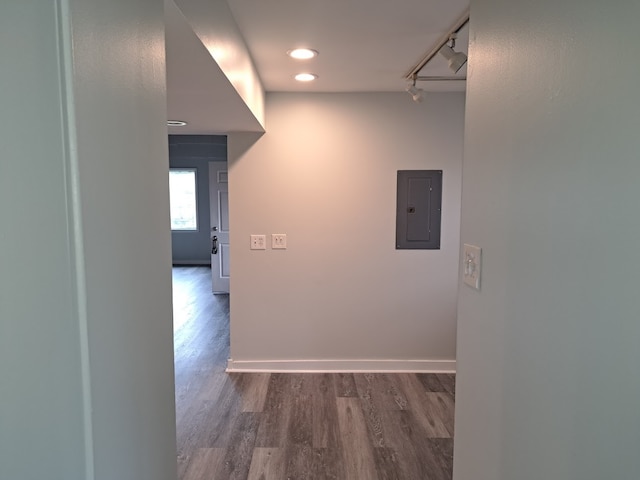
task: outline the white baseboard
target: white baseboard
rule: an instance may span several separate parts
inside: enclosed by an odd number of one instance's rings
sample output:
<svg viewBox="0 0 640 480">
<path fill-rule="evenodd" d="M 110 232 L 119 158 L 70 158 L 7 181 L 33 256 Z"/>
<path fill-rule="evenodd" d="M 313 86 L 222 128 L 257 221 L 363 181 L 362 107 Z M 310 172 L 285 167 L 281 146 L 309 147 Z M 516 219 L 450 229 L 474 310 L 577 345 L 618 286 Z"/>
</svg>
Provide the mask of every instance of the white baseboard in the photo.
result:
<svg viewBox="0 0 640 480">
<path fill-rule="evenodd" d="M 364 373 L 391 372 L 397 373 L 406 372 L 431 373 L 456 373 L 456 360 L 450 360 L 238 360 L 228 359 L 226 372 L 282 372 L 295 373 L 316 372 L 320 373 L 343 372 L 360 372 Z"/>
</svg>

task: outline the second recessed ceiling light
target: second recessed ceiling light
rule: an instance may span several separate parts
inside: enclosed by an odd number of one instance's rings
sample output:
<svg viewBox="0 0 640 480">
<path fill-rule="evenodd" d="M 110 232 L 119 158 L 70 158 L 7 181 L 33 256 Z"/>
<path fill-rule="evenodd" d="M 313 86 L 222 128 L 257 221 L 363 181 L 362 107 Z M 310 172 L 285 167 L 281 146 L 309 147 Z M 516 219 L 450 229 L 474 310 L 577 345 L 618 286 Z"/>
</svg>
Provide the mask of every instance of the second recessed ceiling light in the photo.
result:
<svg viewBox="0 0 640 480">
<path fill-rule="evenodd" d="M 288 55 L 292 58 L 302 60 L 314 58 L 319 53 L 315 50 L 304 48 L 298 48 L 287 51 L 287 55 Z"/>
<path fill-rule="evenodd" d="M 314 74 L 310 73 L 300 73 L 294 76 L 295 80 L 302 82 L 309 82 L 314 80 L 318 78 L 318 76 Z"/>
</svg>

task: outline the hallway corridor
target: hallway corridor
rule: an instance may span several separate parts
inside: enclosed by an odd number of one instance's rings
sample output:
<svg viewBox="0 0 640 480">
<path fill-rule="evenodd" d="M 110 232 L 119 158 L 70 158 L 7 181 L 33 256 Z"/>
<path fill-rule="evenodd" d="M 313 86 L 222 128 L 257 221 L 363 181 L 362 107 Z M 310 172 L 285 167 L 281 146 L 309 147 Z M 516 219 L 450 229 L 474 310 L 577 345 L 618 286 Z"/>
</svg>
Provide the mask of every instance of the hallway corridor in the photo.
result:
<svg viewBox="0 0 640 480">
<path fill-rule="evenodd" d="M 212 295 L 210 289 L 210 270 L 205 267 L 175 267 L 173 271 L 178 473 L 179 480 L 229 479 L 256 480 L 313 479 L 370 480 L 380 479 L 431 480 L 451 480 L 453 446 L 454 376 L 446 374 L 322 373 L 242 373 L 228 374 L 224 371 L 229 353 L 229 310 L 228 295 Z"/>
</svg>

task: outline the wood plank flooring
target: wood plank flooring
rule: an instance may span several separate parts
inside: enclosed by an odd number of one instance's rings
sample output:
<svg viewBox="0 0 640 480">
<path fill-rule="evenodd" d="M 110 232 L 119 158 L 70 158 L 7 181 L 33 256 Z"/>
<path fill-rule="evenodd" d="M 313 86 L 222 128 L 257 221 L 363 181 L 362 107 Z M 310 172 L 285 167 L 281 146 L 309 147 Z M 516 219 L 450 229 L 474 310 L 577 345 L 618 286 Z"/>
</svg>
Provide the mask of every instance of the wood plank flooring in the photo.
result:
<svg viewBox="0 0 640 480">
<path fill-rule="evenodd" d="M 323 373 L 300 374 L 268 373 L 227 374 L 224 370 L 229 352 L 229 304 L 227 295 L 212 295 L 210 289 L 210 269 L 205 267 L 174 267 L 174 327 L 178 464 L 178 479 L 183 480 L 304 480 L 334 479 L 347 480 L 448 480 L 452 478 L 455 377 L 447 374 Z"/>
</svg>

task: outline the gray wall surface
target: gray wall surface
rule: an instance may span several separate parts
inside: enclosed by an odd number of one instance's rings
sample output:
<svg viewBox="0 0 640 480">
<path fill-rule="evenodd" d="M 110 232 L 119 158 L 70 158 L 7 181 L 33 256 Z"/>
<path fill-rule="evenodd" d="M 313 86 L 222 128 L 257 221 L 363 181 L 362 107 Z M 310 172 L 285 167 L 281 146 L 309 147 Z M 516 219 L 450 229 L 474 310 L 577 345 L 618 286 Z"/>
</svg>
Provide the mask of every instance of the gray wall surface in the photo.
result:
<svg viewBox="0 0 640 480">
<path fill-rule="evenodd" d="M 389 93 L 323 94 L 268 93 L 267 98 L 268 131 L 242 156 L 229 159 L 231 230 L 231 313 L 231 366 L 261 368 L 278 359 L 278 368 L 397 368 L 455 369 L 456 297 L 457 292 L 464 101 L 463 93 L 433 93 L 424 104 L 415 104 L 405 92 Z M 443 170 L 442 238 L 440 250 L 395 250 L 397 170 L 430 169 Z M 287 233 L 287 250 L 250 251 L 249 235 Z M 230 152 L 235 152 L 234 137 L 230 137 Z"/>
<path fill-rule="evenodd" d="M 210 231 L 209 184 L 209 161 L 226 162 L 227 158 L 227 141 L 226 136 L 218 135 L 169 135 L 169 160 L 170 168 L 196 168 L 197 188 L 198 231 L 172 231 L 172 259 L 174 264 L 210 264 L 211 237 Z"/>
<path fill-rule="evenodd" d="M 0 178 L 0 261 L 0 479 L 109 480 L 176 480 L 176 467 L 168 181 L 163 1 L 106 2 L 99 0 L 10 0 L 3 2 L 0 20 L 1 117 Z"/>
<path fill-rule="evenodd" d="M 78 480 L 84 478 L 86 460 L 89 453 L 85 447 L 84 388 L 82 376 L 83 364 L 73 251 L 69 248 L 73 241 L 73 220 L 68 214 L 66 131 L 60 120 L 64 110 L 60 93 L 63 87 L 57 74 L 59 62 L 56 10 L 54 2 L 16 0 L 3 3 L 0 24 L 3 39 L 13 39 L 0 42 L 0 67 L 3 73 L 0 91 L 0 124 L 2 135 L 0 162 L 0 263 L 0 479 L 58 478 Z"/>
<path fill-rule="evenodd" d="M 464 159 L 461 241 L 483 247 L 481 291 L 460 285 L 458 317 L 458 362 L 454 472 L 455 480 L 637 479 L 640 471 L 640 375 L 637 254 L 639 242 L 640 168 L 640 96 L 638 92 L 639 65 L 628 56 L 640 46 L 639 1 L 606 2 L 590 0 L 472 0 Z"/>
</svg>

